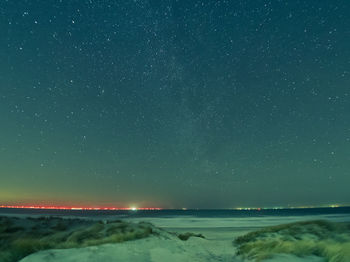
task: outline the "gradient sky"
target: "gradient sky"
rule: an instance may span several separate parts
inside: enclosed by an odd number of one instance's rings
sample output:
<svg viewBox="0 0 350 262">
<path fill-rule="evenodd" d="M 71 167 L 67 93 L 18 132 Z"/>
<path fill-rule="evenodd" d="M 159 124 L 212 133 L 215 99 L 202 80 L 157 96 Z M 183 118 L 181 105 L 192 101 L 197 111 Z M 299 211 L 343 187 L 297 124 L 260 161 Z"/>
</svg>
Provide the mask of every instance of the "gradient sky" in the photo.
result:
<svg viewBox="0 0 350 262">
<path fill-rule="evenodd" d="M 38 0 L 16 1 L 0 0 L 0 204 L 71 204 L 93 206 L 154 206 L 166 208 L 227 208 L 243 206 L 285 206 L 290 205 L 349 204 L 350 198 L 350 2 L 346 0 L 233 1 L 149 0 L 95 0 Z"/>
</svg>

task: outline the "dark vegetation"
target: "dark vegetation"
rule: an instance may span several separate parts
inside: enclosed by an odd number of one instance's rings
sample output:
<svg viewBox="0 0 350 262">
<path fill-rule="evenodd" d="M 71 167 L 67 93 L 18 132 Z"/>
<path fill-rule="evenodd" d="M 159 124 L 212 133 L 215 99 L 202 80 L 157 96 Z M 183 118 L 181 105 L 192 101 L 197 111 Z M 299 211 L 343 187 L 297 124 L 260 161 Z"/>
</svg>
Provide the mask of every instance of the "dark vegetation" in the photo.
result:
<svg viewBox="0 0 350 262">
<path fill-rule="evenodd" d="M 22 219 L 16 218 L 0 217 L 0 262 L 13 262 L 18 261 L 22 258 L 30 254 L 41 250 L 57 248 L 72 248 L 83 247 L 108 243 L 115 243 L 138 239 L 147 237 L 154 233 L 152 229 L 152 225 L 148 223 L 131 223 L 118 220 L 114 221 L 97 222 L 79 219 L 68 219 L 47 217 Z"/>
<path fill-rule="evenodd" d="M 205 238 L 202 234 L 197 234 L 189 232 L 184 233 L 180 234 L 177 235 L 179 239 L 185 241 L 189 239 L 190 237 L 194 237 Z"/>
<path fill-rule="evenodd" d="M 289 254 L 301 257 L 312 256 L 317 256 L 322 257 L 329 262 L 350 262 L 350 223 L 334 223 L 321 220 L 316 221 L 309 221 L 286 224 L 265 228 L 239 237 L 234 240 L 234 243 L 238 248 L 237 254 L 245 258 L 260 261 L 272 257 L 277 254 Z"/>
</svg>

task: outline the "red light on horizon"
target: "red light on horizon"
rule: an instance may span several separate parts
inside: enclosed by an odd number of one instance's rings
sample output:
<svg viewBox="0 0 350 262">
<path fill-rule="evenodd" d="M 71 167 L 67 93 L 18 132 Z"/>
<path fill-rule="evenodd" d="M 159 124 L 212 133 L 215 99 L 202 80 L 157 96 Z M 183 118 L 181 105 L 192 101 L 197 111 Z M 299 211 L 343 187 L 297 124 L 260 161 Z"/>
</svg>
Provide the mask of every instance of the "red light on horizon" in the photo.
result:
<svg viewBox="0 0 350 262">
<path fill-rule="evenodd" d="M 88 207 L 68 206 L 45 206 L 29 205 L 31 206 L 23 205 L 0 205 L 0 208 L 24 209 L 34 209 L 55 210 L 86 210 L 107 211 L 118 211 L 126 210 L 130 211 L 141 210 L 162 210 L 162 208 L 154 207 L 142 207 L 138 208 L 132 207 L 104 207 Z"/>
</svg>

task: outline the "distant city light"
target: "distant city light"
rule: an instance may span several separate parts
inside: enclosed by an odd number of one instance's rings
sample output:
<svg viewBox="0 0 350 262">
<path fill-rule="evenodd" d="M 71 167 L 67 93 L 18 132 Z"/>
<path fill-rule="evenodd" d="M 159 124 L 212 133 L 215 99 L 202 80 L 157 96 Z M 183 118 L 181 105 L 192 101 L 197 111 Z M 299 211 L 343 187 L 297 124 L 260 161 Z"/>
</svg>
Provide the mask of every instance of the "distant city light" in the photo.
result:
<svg viewBox="0 0 350 262">
<path fill-rule="evenodd" d="M 56 210 L 95 210 L 99 211 L 107 210 L 105 211 L 122 210 L 129 210 L 133 211 L 142 210 L 162 210 L 162 208 L 154 207 L 142 207 L 138 208 L 134 207 L 130 207 L 126 208 L 122 207 L 87 207 L 67 206 L 40 206 L 34 205 L 30 206 L 24 205 L 0 205 L 0 208 L 4 208 L 23 209 L 35 209 Z"/>
<path fill-rule="evenodd" d="M 311 206 L 297 206 L 279 207 L 239 207 L 231 208 L 232 210 L 247 211 L 253 211 L 270 210 L 289 209 L 306 209 L 325 208 L 332 208 L 345 207 L 350 205 L 331 204 L 329 205 Z"/>
</svg>

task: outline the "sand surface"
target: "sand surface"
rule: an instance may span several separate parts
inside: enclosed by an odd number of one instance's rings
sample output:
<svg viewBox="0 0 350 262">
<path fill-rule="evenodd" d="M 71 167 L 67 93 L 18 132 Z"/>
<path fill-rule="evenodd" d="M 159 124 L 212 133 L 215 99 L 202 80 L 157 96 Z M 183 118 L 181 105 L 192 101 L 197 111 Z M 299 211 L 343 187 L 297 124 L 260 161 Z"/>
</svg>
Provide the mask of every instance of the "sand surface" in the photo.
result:
<svg viewBox="0 0 350 262">
<path fill-rule="evenodd" d="M 178 261 L 240 261 L 235 259 L 235 250 L 230 242 L 224 241 L 207 240 L 199 238 L 191 238 L 186 241 L 182 241 L 174 237 L 169 239 L 162 237 L 152 237 L 134 241 L 130 241 L 118 244 L 108 244 L 96 247 L 91 247 L 79 249 L 55 250 L 50 250 L 37 253 L 23 259 L 22 262 L 38 262 L 45 261 L 49 262 L 53 261 L 57 262 L 62 261 L 70 262 L 77 261 L 95 262 L 100 261 L 126 261 L 143 262 L 150 261 L 154 262 L 167 261 L 167 262 Z"/>
<path fill-rule="evenodd" d="M 21 260 L 21 262 L 77 262 L 81 261 L 88 262 L 104 262 L 110 261 L 117 262 L 121 261 L 144 262 L 211 262 L 217 261 L 226 262 L 242 262 L 243 260 L 236 256 L 236 250 L 232 243 L 232 238 L 228 232 L 214 232 L 214 230 L 209 230 L 206 232 L 202 230 L 202 233 L 209 237 L 205 239 L 193 237 L 186 241 L 180 241 L 177 237 L 165 235 L 158 237 L 154 236 L 144 239 L 115 244 L 108 244 L 97 246 L 76 249 L 48 250 L 39 252 L 31 255 Z M 288 255 L 282 255 L 264 261 L 269 262 L 324 262 L 324 259 L 317 257 L 300 258 Z"/>
<path fill-rule="evenodd" d="M 153 223 L 157 227 L 162 228 L 160 235 L 156 235 L 143 239 L 129 241 L 121 243 L 111 244 L 81 248 L 50 250 L 41 251 L 30 255 L 22 259 L 20 262 L 98 262 L 111 261 L 116 262 L 121 261 L 144 262 L 171 262 L 192 261 L 190 262 L 222 261 L 239 262 L 244 260 L 236 255 L 237 247 L 232 243 L 235 238 L 248 232 L 253 231 L 266 226 L 276 225 L 284 223 L 305 220 L 311 220 L 316 218 L 337 221 L 350 220 L 348 214 L 346 217 L 342 216 L 322 217 L 290 217 L 276 218 L 272 217 L 258 218 L 203 218 L 185 217 L 163 218 L 146 218 L 128 219 L 133 222 L 144 221 Z M 312 256 L 302 258 L 291 255 L 280 254 L 271 259 L 266 259 L 265 262 L 325 262 L 326 260 L 320 257 Z M 185 241 L 180 240 L 177 236 L 167 232 L 173 232 L 182 233 L 187 232 L 200 233 L 204 235 L 205 239 L 197 237 L 192 237 Z"/>
</svg>

